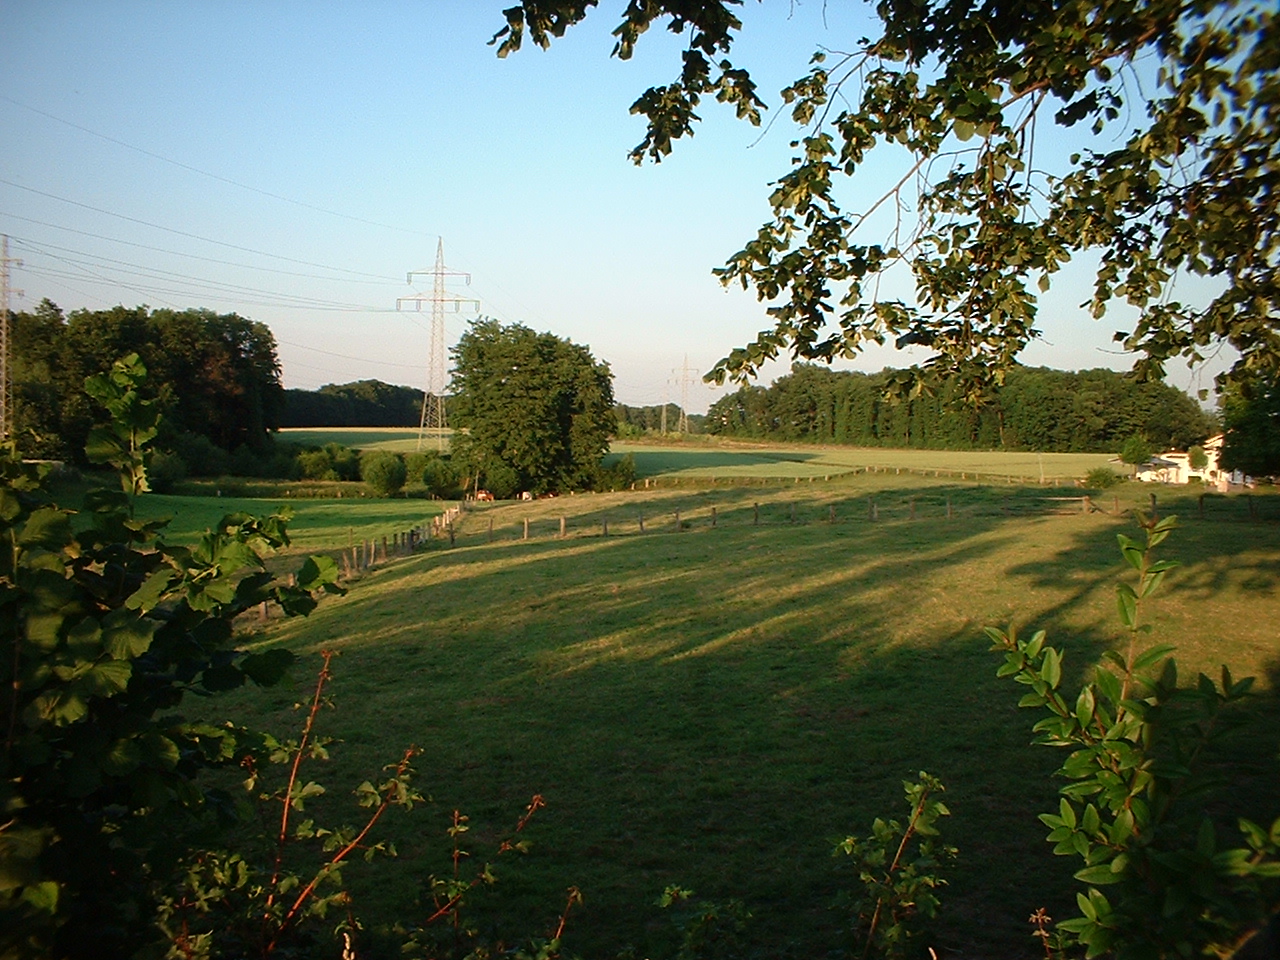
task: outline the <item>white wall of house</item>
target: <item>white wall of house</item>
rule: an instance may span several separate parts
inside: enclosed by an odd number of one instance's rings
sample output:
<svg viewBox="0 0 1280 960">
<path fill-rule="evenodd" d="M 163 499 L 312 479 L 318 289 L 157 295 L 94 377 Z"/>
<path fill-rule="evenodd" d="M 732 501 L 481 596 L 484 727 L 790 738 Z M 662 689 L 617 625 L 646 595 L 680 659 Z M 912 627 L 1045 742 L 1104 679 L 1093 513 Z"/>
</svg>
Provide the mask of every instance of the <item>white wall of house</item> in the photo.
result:
<svg viewBox="0 0 1280 960">
<path fill-rule="evenodd" d="M 1203 445 L 1207 461 L 1203 470 L 1193 470 L 1189 464 L 1189 452 L 1171 451 L 1154 456 L 1149 462 L 1138 467 L 1135 474 L 1136 479 L 1146 482 L 1185 484 L 1197 479 L 1224 492 L 1232 485 L 1253 485 L 1253 479 L 1239 471 L 1226 471 L 1218 465 L 1224 437 L 1220 434 L 1209 438 Z"/>
</svg>

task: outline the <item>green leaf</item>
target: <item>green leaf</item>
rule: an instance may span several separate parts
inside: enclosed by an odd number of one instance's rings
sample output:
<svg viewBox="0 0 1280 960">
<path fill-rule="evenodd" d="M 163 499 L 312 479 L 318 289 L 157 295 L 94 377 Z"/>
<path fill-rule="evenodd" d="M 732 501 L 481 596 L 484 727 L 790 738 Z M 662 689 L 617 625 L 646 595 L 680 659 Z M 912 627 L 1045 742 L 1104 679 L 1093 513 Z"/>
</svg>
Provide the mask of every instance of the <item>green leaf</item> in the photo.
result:
<svg viewBox="0 0 1280 960">
<path fill-rule="evenodd" d="M 1136 620 L 1137 597 L 1133 589 L 1128 584 L 1122 583 L 1117 585 L 1117 606 L 1119 618 L 1124 626 L 1131 629 L 1135 626 Z"/>
<path fill-rule="evenodd" d="M 119 616 L 124 611 L 117 611 L 107 618 L 107 627 L 102 645 L 113 659 L 122 660 L 133 659 L 146 652 L 150 648 L 154 635 L 160 624 L 155 621 L 139 616 Z"/>
<path fill-rule="evenodd" d="M 50 506 L 37 509 L 30 514 L 18 537 L 18 542 L 24 546 L 36 546 L 52 550 L 58 550 L 70 540 L 71 531 L 69 515 L 59 508 Z"/>
<path fill-rule="evenodd" d="M 297 585 L 305 590 L 312 591 L 322 589 L 327 585 L 336 583 L 339 573 L 337 562 L 332 557 L 321 555 L 311 555 L 304 563 L 297 575 Z"/>
<path fill-rule="evenodd" d="M 1050 647 L 1045 650 L 1044 658 L 1039 675 L 1051 688 L 1056 688 L 1061 680 L 1061 670 L 1062 654 L 1055 648 Z"/>
<path fill-rule="evenodd" d="M 279 683 L 296 660 L 296 656 L 289 650 L 278 647 L 259 653 L 247 654 L 239 663 L 239 669 L 259 686 L 268 687 Z"/>
<path fill-rule="evenodd" d="M 1175 646 L 1168 644 L 1157 644 L 1146 650 L 1137 656 L 1134 661 L 1133 668 L 1135 672 L 1144 670 L 1148 667 L 1153 665 L 1175 650 Z"/>
<path fill-rule="evenodd" d="M 132 666 L 130 662 L 122 660 L 111 660 L 96 664 L 86 675 L 90 691 L 95 694 L 109 697 L 122 692 L 127 689 L 132 673 Z"/>
<path fill-rule="evenodd" d="M 1119 883 L 1125 878 L 1121 875 L 1113 873 L 1109 865 L 1098 865 L 1080 869 L 1073 875 L 1076 879 L 1091 885 L 1096 886 Z"/>
<path fill-rule="evenodd" d="M 59 885 L 54 881 L 42 881 L 37 883 L 28 885 L 22 888 L 21 900 L 39 912 L 56 915 L 59 899 Z"/>
<path fill-rule="evenodd" d="M 178 574 L 170 568 L 162 567 L 151 574 L 135 592 L 126 599 L 125 606 L 130 609 L 137 610 L 144 614 L 148 613 L 158 605 L 174 583 L 178 578 Z"/>
</svg>

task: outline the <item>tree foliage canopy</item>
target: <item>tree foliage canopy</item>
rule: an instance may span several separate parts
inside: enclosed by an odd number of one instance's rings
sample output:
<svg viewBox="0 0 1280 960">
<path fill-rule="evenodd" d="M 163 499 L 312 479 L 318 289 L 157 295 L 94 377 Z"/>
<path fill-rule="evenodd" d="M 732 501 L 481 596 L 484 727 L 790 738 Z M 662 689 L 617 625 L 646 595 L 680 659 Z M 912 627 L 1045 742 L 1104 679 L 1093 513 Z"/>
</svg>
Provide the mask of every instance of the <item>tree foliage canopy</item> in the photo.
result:
<svg viewBox="0 0 1280 960">
<path fill-rule="evenodd" d="M 741 282 L 768 303 L 774 326 L 717 364 L 709 378 L 744 377 L 780 353 L 818 361 L 852 356 L 869 342 L 925 346 L 932 354 L 924 366 L 959 376 L 972 396 L 999 380 L 1020 350 L 1036 336 L 1037 296 L 1071 257 L 1092 250 L 1099 258 L 1089 309 L 1099 318 L 1119 299 L 1137 309 L 1137 321 L 1115 338 L 1137 354 L 1138 373 L 1157 376 L 1172 357 L 1198 361 L 1224 342 L 1240 352 L 1234 375 L 1280 370 L 1278 249 L 1280 245 L 1280 17 L 1271 3 L 1246 0 L 1082 0 L 1063 3 L 1004 4 L 993 0 L 879 0 L 877 36 L 851 42 L 847 53 L 814 55 L 809 72 L 780 94 L 798 128 L 792 165 L 774 184 L 771 220 L 717 273 L 725 283 Z M 656 23 L 690 38 L 677 79 L 644 92 L 631 108 L 649 123 L 632 159 L 662 160 L 677 139 L 691 133 L 701 98 L 712 95 L 757 125 L 764 106 L 749 75 L 725 57 L 742 25 L 735 12 L 743 0 L 631 0 L 616 31 L 615 56 L 628 58 L 641 34 Z M 523 0 L 504 12 L 507 24 L 495 37 L 501 56 L 519 48 L 526 36 L 544 48 L 596 5 L 596 0 Z M 886 192 L 868 193 L 858 175 L 875 151 L 901 154 L 904 176 Z M 1068 158 L 1036 151 L 1036 134 L 1049 124 L 1069 128 L 1080 149 Z M 895 267 L 910 272 L 916 289 L 909 299 L 881 299 L 878 280 Z M 1175 281 L 1190 275 L 1208 278 L 1217 292 L 1199 304 L 1180 300 Z M 903 213 L 885 235 L 867 237 L 877 226 L 876 211 L 888 203 Z"/>
<path fill-rule="evenodd" d="M 415 388 L 389 384 L 375 379 L 339 384 L 327 384 L 316 390 L 286 389 L 284 406 L 280 421 L 281 427 L 312 427 L 355 426 L 372 427 L 419 426 L 424 392 Z"/>
<path fill-rule="evenodd" d="M 453 350 L 455 366 L 452 382 L 457 426 L 466 429 L 452 440 L 453 459 L 466 467 L 476 484 L 504 497 L 523 491 L 540 493 L 592 488 L 601 479 L 600 466 L 616 424 L 611 374 L 606 363 L 595 361 L 588 348 L 547 333 L 539 333 L 519 324 L 505 326 L 487 318 L 472 324 Z"/>
<path fill-rule="evenodd" d="M 172 445 L 176 435 L 203 437 L 225 451 L 244 446 L 260 451 L 269 443 L 269 432 L 277 427 L 283 399 L 275 340 L 266 325 L 235 315 L 197 309 L 183 310 L 116 307 L 100 311 L 77 310 L 65 317 L 56 305 L 45 299 L 32 313 L 17 313 L 13 319 L 14 374 L 18 446 L 28 456 L 79 458 L 92 425 L 102 418 L 83 391 L 85 379 L 110 369 L 119 356 L 137 352 L 150 374 L 144 389 L 164 418 L 160 445 Z"/>
<path fill-rule="evenodd" d="M 885 398 L 886 387 L 899 373 L 890 369 L 876 374 L 835 371 L 813 364 L 796 364 L 789 375 L 778 378 L 770 387 L 746 386 L 712 404 L 707 417 L 707 432 L 728 436 L 929 449 L 1022 449 L 1063 452 L 1114 452 L 1129 437 L 1138 433 L 1162 449 L 1184 449 L 1214 432 L 1214 423 L 1186 394 L 1161 382 L 1137 383 L 1105 368 L 1074 373 L 1040 368 L 1015 367 L 980 409 L 964 408 L 957 385 L 945 385 L 933 394 L 896 402 Z"/>
<path fill-rule="evenodd" d="M 1228 470 L 1240 470 L 1255 477 L 1280 476 L 1280 380 L 1259 379 L 1240 380 L 1230 385 L 1223 397 L 1224 444 L 1220 460 L 1221 465 Z"/>
</svg>

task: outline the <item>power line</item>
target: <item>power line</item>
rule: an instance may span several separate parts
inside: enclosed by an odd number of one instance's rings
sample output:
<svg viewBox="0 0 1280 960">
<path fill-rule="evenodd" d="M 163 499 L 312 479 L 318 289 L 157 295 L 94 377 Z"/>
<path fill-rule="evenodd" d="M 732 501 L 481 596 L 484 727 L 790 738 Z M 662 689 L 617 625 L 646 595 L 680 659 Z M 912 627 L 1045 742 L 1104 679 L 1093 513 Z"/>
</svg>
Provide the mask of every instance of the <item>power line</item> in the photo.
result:
<svg viewBox="0 0 1280 960">
<path fill-rule="evenodd" d="M 280 255 L 202 236 L 111 211 L 34 188 L 26 186 L 4 178 L 0 178 L 0 183 L 31 193 L 119 219 L 208 243 L 292 263 L 345 273 L 355 276 L 382 279 L 379 275 L 337 267 Z"/>
<path fill-rule="evenodd" d="M 326 306 L 346 309 L 363 310 L 365 305 L 353 304 L 322 298 L 301 296 L 223 282 L 120 260 L 50 244 L 41 244 L 33 241 L 17 238 L 22 245 L 62 263 L 81 266 L 97 266 L 105 264 L 134 269 L 122 271 L 127 274 L 166 281 L 181 280 L 212 291 L 228 291 L 237 295 L 247 293 L 268 296 L 310 306 Z M 48 252 L 52 249 L 64 251 L 86 257 L 88 261 L 79 261 Z"/>
<path fill-rule="evenodd" d="M 388 277 L 379 277 L 375 279 L 336 278 L 322 275 L 225 260 L 163 248 L 82 230 L 7 212 L 0 210 L 0 217 L 6 217 L 41 226 L 141 249 L 222 265 L 308 279 L 316 279 L 347 283 L 358 283 L 376 285 L 399 282 L 398 278 Z M 334 270 L 340 268 L 324 267 L 324 269 Z"/>
<path fill-rule="evenodd" d="M 442 238 L 438 238 L 435 264 L 431 271 L 409 271 L 406 281 L 411 284 L 415 275 L 430 275 L 433 279 L 433 290 L 430 296 L 419 294 L 409 297 L 397 298 L 396 307 L 399 311 L 404 303 L 412 303 L 419 312 L 423 303 L 430 303 L 432 308 L 431 341 L 417 448 L 421 449 L 423 437 L 430 430 L 435 429 L 439 447 L 443 451 L 444 434 L 447 424 L 444 396 L 446 368 L 444 318 L 445 304 L 451 304 L 454 312 L 459 312 L 464 304 L 478 307 L 479 301 L 448 293 L 445 285 L 447 276 L 463 276 L 469 286 L 471 277 L 469 273 L 448 270 L 445 265 Z"/>
<path fill-rule="evenodd" d="M 338 358 L 357 361 L 416 370 L 420 369 L 420 364 L 408 364 L 389 361 L 375 360 L 348 355 L 313 347 L 308 345 L 300 344 L 282 340 L 277 340 L 278 343 Z"/>
<path fill-rule="evenodd" d="M 7 235 L 0 235 L 0 441 L 6 442 L 12 439 L 14 426 L 13 421 L 14 412 L 13 401 L 11 355 L 11 330 L 9 304 L 10 293 L 9 270 L 11 264 L 21 266 L 23 261 L 9 258 L 9 239 Z"/>
<path fill-rule="evenodd" d="M 162 155 L 57 116 L 1 94 L 0 99 L 32 112 L 103 140 L 194 173 L 264 196 L 297 206 L 351 221 L 419 236 L 430 236 L 422 231 L 379 222 L 340 212 L 259 188 L 194 166 Z"/>
</svg>

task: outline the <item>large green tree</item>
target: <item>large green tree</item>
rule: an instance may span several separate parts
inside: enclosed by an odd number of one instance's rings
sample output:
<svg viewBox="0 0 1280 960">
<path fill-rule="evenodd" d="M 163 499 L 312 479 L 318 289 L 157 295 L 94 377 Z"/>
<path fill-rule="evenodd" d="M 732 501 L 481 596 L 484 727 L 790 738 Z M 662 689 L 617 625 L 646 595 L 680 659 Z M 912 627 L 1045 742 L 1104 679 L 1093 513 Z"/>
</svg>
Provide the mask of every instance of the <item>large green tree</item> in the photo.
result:
<svg viewBox="0 0 1280 960">
<path fill-rule="evenodd" d="M 99 311 L 78 310 L 65 317 L 56 305 L 45 300 L 31 313 L 18 313 L 13 318 L 17 441 L 25 456 L 79 457 L 91 427 L 101 418 L 82 390 L 85 379 L 109 369 L 117 357 L 137 352 L 150 372 L 147 389 L 164 416 L 166 445 L 186 437 L 201 437 L 227 451 L 244 446 L 260 452 L 270 444 L 270 432 L 278 426 L 284 398 L 274 338 L 266 325 L 232 314 L 197 309 L 181 310 L 118 307 Z"/>
<path fill-rule="evenodd" d="M 1224 342 L 1240 352 L 1235 375 L 1280 369 L 1280 188 L 1280 18 L 1271 0 L 1087 0 L 1011 4 L 995 0 L 879 0 L 876 30 L 838 45 L 848 53 L 814 55 L 808 73 L 780 93 L 797 128 L 793 165 L 773 185 L 773 218 L 718 273 L 723 281 L 755 288 L 775 325 L 719 363 L 710 377 L 745 376 L 778 354 L 821 360 L 851 356 L 869 342 L 921 345 L 932 353 L 925 367 L 958 374 L 973 394 L 987 388 L 1036 334 L 1037 295 L 1071 257 L 1092 250 L 1099 259 L 1090 307 L 1099 318 L 1119 299 L 1136 308 L 1137 318 L 1115 337 L 1136 354 L 1139 373 L 1157 376 L 1171 357 L 1196 361 Z M 657 24 L 689 37 L 679 74 L 671 83 L 646 90 L 631 108 L 648 120 L 647 133 L 631 156 L 659 160 L 692 128 L 701 98 L 713 96 L 757 124 L 764 106 L 748 73 L 728 60 L 743 0 L 629 0 L 616 31 L 615 55 L 627 59 L 643 32 Z M 597 0 L 524 0 L 504 11 L 507 24 L 494 38 L 503 56 L 530 39 L 542 47 L 586 16 Z M 872 154 L 897 154 L 904 176 L 886 189 L 862 172 Z M 880 298 L 878 278 L 897 268 L 914 277 L 914 296 L 900 300 Z M 1210 278 L 1215 294 L 1184 301 L 1175 282 L 1189 275 Z M 886 205 L 913 210 L 884 236 L 873 214 Z M 1043 147 L 1049 125 L 1068 128 L 1077 150 Z"/>
<path fill-rule="evenodd" d="M 526 490 L 536 494 L 592 488 L 601 478 L 601 462 L 617 424 L 613 411 L 612 376 L 606 363 L 595 361 L 587 347 L 517 324 L 506 326 L 485 318 L 471 325 L 453 350 L 455 368 L 452 379 L 456 425 L 464 430 L 452 440 L 453 459 L 467 469 L 475 487 L 488 487 L 496 496 L 509 496 Z"/>
<path fill-rule="evenodd" d="M 1233 383 L 1224 394 L 1222 408 L 1224 431 L 1224 443 L 1219 463 L 1228 470 L 1239 470 L 1256 477 L 1280 475 L 1280 380 L 1254 379 Z"/>
</svg>

